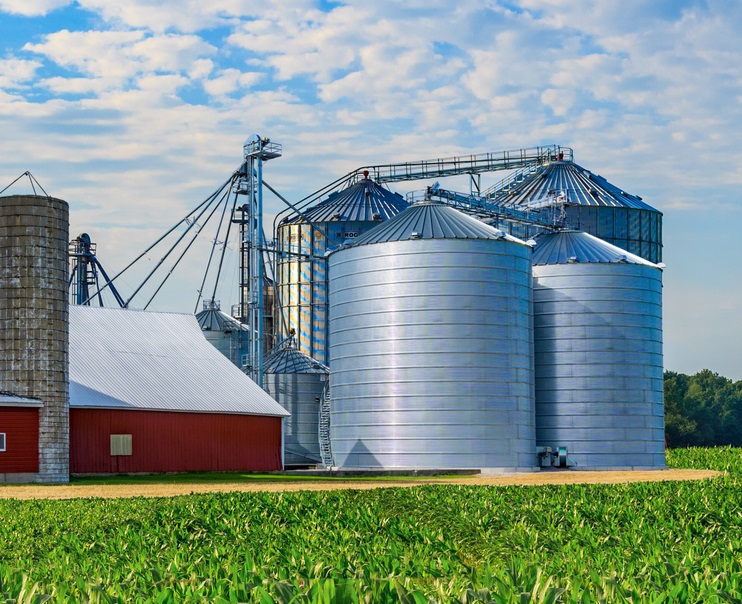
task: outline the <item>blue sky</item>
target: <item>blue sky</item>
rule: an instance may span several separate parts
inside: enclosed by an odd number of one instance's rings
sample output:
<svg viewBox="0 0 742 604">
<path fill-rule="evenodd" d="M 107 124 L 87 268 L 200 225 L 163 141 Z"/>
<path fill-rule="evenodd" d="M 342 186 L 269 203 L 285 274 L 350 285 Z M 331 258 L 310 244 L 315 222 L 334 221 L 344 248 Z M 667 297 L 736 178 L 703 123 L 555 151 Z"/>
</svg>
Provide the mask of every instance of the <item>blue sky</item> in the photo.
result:
<svg viewBox="0 0 742 604">
<path fill-rule="evenodd" d="M 377 1 L 243 0 L 117 0 L 0 0 L 0 189 L 29 169 L 49 193 L 70 202 L 72 235 L 87 230 L 98 243 L 100 260 L 113 273 L 221 184 L 240 163 L 242 142 L 253 131 L 283 144 L 283 157 L 266 164 L 266 179 L 290 200 L 297 200 L 360 165 L 558 144 L 574 148 L 576 161 L 664 212 L 665 356 L 667 369 L 690 373 L 705 368 L 742 380 L 742 246 L 740 242 L 742 169 L 742 53 L 739 48 L 742 4 L 736 0 L 607 0 L 579 2 L 564 0 Z M 202 264 L 193 259 L 157 300 L 158 309 L 191 311 Z M 234 288 L 221 292 L 224 307 L 236 301 Z M 432 183 L 419 182 L 396 186 L 401 193 Z M 485 187 L 505 176 L 494 172 L 483 179 Z M 267 212 L 280 211 L 280 201 L 269 199 Z M 122 283 L 122 289 L 137 282 L 135 274 Z M 20 182 L 10 192 L 27 193 Z M 460 180 L 445 186 L 465 188 Z"/>
</svg>

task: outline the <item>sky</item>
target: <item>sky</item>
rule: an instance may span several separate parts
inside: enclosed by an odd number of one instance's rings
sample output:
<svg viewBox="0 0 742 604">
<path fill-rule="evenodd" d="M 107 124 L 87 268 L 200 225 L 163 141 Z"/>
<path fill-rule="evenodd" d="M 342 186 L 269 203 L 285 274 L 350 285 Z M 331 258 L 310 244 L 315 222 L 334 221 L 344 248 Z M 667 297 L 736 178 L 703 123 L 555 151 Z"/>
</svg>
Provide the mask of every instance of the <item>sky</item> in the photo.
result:
<svg viewBox="0 0 742 604">
<path fill-rule="evenodd" d="M 98 245 L 98 256 L 110 274 L 118 271 L 227 180 L 241 162 L 243 141 L 254 132 L 283 145 L 283 156 L 265 164 L 265 180 L 293 203 L 361 165 L 389 163 L 557 144 L 573 148 L 575 161 L 664 213 L 664 328 L 666 369 L 691 374 L 706 368 L 735 380 L 742 380 L 742 207 L 738 192 L 742 186 L 742 73 L 742 3 L 737 0 L 377 0 L 210 0 L 0 0 L 0 190 L 29 170 L 49 194 L 70 202 L 71 236 L 87 231 Z M 195 259 L 189 257 L 149 308 L 193 312 L 209 243 L 199 242 Z M 219 290 L 223 309 L 236 302 L 236 279 Z M 149 267 L 122 276 L 118 289 L 133 289 Z M 29 180 L 21 179 L 3 195 L 31 193 Z M 390 186 L 403 194 L 433 183 L 415 182 Z M 285 207 L 276 197 L 265 197 L 267 216 Z M 498 183 L 505 173 L 484 174 L 482 186 Z M 151 269 L 161 256 L 152 253 L 143 260 Z M 441 186 L 467 190 L 462 179 Z"/>
</svg>

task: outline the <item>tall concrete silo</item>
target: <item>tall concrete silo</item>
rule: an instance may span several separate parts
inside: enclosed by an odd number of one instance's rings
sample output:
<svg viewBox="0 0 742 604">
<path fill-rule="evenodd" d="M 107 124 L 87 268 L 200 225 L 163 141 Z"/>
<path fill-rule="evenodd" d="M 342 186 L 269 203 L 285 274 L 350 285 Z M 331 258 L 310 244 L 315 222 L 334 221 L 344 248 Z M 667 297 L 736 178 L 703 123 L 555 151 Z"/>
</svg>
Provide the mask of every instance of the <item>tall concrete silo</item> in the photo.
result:
<svg viewBox="0 0 742 604">
<path fill-rule="evenodd" d="M 321 462 L 319 431 L 320 400 L 324 394 L 329 378 L 329 369 L 324 365 L 312 359 L 295 348 L 291 339 L 272 351 L 264 363 L 264 389 L 292 415 L 284 420 L 284 465 L 313 465 Z"/>
<path fill-rule="evenodd" d="M 572 227 L 591 234 L 633 254 L 655 263 L 662 260 L 662 213 L 649 205 L 640 197 L 629 193 L 600 176 L 575 163 L 570 149 L 564 149 L 548 162 L 520 178 L 509 178 L 487 193 L 496 203 L 507 206 L 511 205 L 521 210 L 547 202 L 564 202 L 566 217 Z M 542 230 L 538 227 L 514 224 L 502 226 L 518 237 L 529 237 Z"/>
<path fill-rule="evenodd" d="M 660 267 L 588 234 L 580 232 L 560 232 L 538 236 L 533 258 L 536 413 L 536 440 L 539 447 L 567 447 L 578 469 L 602 469 L 661 468 L 665 466 L 664 437 L 662 321 L 662 272 Z"/>
<path fill-rule="evenodd" d="M 66 482 L 69 478 L 69 412 L 68 335 L 68 204 L 64 201 L 50 197 L 27 195 L 0 197 L 0 358 L 0 390 L 41 400 L 42 406 L 39 413 L 39 470 L 36 480 L 46 482 Z"/>
<path fill-rule="evenodd" d="M 473 468 L 509 471 L 531 469 L 536 465 L 533 390 L 531 248 L 521 241 L 446 205 L 427 202 L 415 205 L 330 256 L 331 440 L 335 466 L 359 468 Z"/>
<path fill-rule="evenodd" d="M 327 288 L 328 284 L 326 252 L 355 239 L 407 208 L 408 204 L 401 195 L 392 192 L 369 179 L 367 175 L 345 189 L 332 194 L 326 199 L 305 211 L 302 216 L 292 215 L 282 220 L 277 230 L 279 255 L 276 274 L 276 293 L 279 310 L 275 319 L 279 340 L 286 339 L 294 329 L 297 349 L 321 363 L 328 363 Z"/>
</svg>

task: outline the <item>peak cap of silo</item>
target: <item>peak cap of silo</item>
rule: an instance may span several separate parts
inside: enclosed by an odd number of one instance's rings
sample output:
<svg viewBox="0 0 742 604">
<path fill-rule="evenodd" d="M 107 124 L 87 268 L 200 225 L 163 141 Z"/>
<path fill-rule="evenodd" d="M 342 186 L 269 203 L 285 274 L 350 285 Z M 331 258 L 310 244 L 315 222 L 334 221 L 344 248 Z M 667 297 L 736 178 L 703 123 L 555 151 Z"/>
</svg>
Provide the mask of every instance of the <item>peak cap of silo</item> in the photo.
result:
<svg viewBox="0 0 742 604">
<path fill-rule="evenodd" d="M 423 239 L 463 239 L 502 240 L 530 247 L 526 242 L 441 202 L 426 200 L 412 205 L 397 215 L 350 243 L 346 243 L 341 249 L 371 244 Z"/>
<path fill-rule="evenodd" d="M 656 264 L 585 232 L 573 230 L 564 230 L 555 232 L 539 234 L 535 238 L 536 243 L 532 259 L 533 266 L 578 263 L 621 263 L 645 265 L 663 270 L 664 265 Z"/>
</svg>

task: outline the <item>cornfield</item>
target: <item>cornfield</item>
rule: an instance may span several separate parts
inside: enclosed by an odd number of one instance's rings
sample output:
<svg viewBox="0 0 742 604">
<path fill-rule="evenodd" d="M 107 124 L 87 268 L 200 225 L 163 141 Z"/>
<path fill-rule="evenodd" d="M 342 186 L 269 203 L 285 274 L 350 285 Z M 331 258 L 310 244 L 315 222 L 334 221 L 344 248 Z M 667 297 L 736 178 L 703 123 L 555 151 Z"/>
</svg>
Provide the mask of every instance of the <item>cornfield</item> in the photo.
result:
<svg viewBox="0 0 742 604">
<path fill-rule="evenodd" d="M 669 466 L 724 470 L 724 476 L 705 481 L 524 487 L 495 487 L 440 485 L 355 491 L 208 494 L 156 499 L 0 501 L 0 602 L 135 602 L 296 603 L 367 602 L 558 603 L 628 602 L 637 603 L 742 602 L 742 449 L 719 448 L 668 451 Z"/>
</svg>

